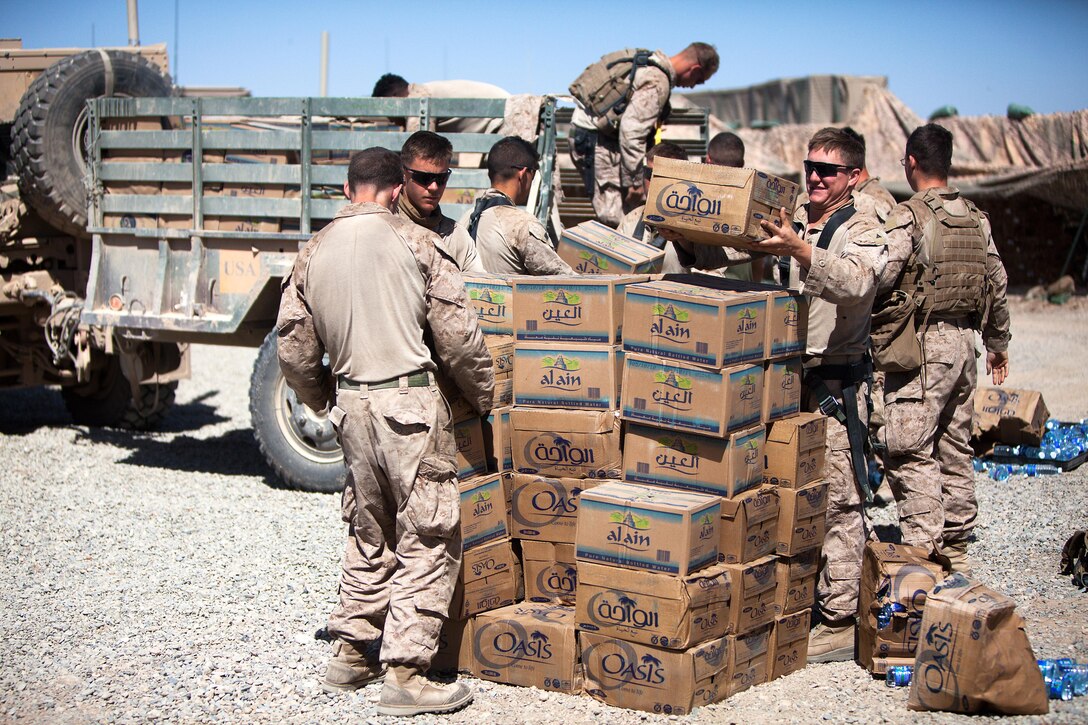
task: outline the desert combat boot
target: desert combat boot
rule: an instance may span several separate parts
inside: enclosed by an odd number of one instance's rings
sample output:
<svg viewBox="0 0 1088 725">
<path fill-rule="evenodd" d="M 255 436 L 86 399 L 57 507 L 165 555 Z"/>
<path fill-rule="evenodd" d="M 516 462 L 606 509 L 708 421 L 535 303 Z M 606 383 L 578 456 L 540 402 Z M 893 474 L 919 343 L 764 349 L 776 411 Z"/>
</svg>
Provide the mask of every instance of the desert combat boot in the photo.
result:
<svg viewBox="0 0 1088 725">
<path fill-rule="evenodd" d="M 472 689 L 462 682 L 440 683 L 429 680 L 419 668 L 414 666 L 390 664 L 377 707 L 377 712 L 382 715 L 407 716 L 429 713 L 448 713 L 465 706 L 473 700 Z"/>
<path fill-rule="evenodd" d="M 949 561 L 952 573 L 960 573 L 967 577 L 972 577 L 975 564 L 973 560 L 967 553 L 967 540 L 963 540 L 950 543 L 945 543 L 940 552 L 947 557 Z"/>
<path fill-rule="evenodd" d="M 810 632 L 807 660 L 808 664 L 817 663 L 851 661 L 854 657 L 856 628 L 854 619 L 850 618 L 839 622 L 822 622 L 816 625 Z"/>
<path fill-rule="evenodd" d="M 333 645 L 333 656 L 330 660 L 321 686 L 324 691 L 332 693 L 354 691 L 371 682 L 380 681 L 385 675 L 385 667 L 377 659 L 378 648 L 370 645 L 362 653 L 349 643 L 338 639 Z"/>
</svg>

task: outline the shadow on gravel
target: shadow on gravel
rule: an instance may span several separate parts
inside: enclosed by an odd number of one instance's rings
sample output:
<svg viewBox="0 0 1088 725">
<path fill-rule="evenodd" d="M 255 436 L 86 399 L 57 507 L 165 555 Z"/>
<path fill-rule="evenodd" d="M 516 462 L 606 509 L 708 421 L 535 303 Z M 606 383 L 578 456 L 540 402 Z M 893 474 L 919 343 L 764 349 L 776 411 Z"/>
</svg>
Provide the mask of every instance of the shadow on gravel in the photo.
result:
<svg viewBox="0 0 1088 725">
<path fill-rule="evenodd" d="M 901 532 L 898 526 L 890 524 L 875 524 L 873 529 L 880 542 L 887 543 L 893 543 L 898 544 L 902 543 Z"/>
<path fill-rule="evenodd" d="M 173 405 L 167 412 L 157 431 L 169 433 L 185 432 L 198 430 L 206 426 L 212 426 L 230 419 L 226 416 L 221 415 L 216 408 L 203 402 L 219 394 L 219 390 L 212 390 L 186 403 Z"/>
<path fill-rule="evenodd" d="M 184 435 L 163 439 L 141 434 L 109 429 L 90 429 L 85 432 L 80 428 L 78 436 L 96 443 L 106 443 L 130 451 L 129 455 L 118 462 L 136 466 L 158 468 L 195 473 L 204 473 L 231 476 L 251 476 L 260 478 L 269 486 L 277 484 L 260 452 L 251 430 L 247 428 L 231 430 L 218 437 L 200 439 Z"/>
<path fill-rule="evenodd" d="M 73 423 L 65 407 L 58 389 L 41 386 L 29 388 L 0 391 L 0 433 L 10 435 L 27 435 L 43 427 L 64 427 Z"/>
</svg>

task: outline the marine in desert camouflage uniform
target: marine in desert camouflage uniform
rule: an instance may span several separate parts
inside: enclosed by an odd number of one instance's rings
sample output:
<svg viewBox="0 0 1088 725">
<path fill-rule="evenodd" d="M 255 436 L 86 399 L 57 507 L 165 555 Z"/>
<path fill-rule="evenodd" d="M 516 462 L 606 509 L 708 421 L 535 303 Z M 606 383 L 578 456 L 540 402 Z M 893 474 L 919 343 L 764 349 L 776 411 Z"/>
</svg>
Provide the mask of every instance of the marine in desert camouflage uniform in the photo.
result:
<svg viewBox="0 0 1088 725">
<path fill-rule="evenodd" d="M 404 169 L 404 192 L 398 197 L 397 213 L 440 236 L 445 244 L 445 249 L 454 259 L 463 273 L 481 273 L 486 272 L 478 256 L 476 246 L 466 229 L 442 213 L 440 202 L 451 172 L 452 144 L 442 136 L 428 131 L 418 131 L 410 136 L 401 149 L 401 162 Z"/>
<path fill-rule="evenodd" d="M 819 411 L 823 395 L 832 396 L 835 411 L 849 418 L 852 409 L 856 411 L 862 439 L 852 448 L 847 427 L 834 415 L 828 416 L 825 477 L 829 484 L 828 506 L 817 593 L 816 612 L 821 620 L 810 635 L 809 662 L 851 660 L 853 653 L 863 548 L 870 531 L 863 507 L 863 484 L 856 472 L 855 455 L 861 454 L 867 415 L 868 353 L 870 320 L 877 281 L 887 262 L 886 236 L 874 218 L 853 212 L 853 191 L 865 159 L 862 148 L 854 137 L 834 128 L 824 128 L 811 137 L 805 168 L 809 204 L 798 207 L 792 220 L 782 211 L 780 228 L 765 220 L 763 229 L 773 237 L 750 245 L 755 250 L 782 256 L 783 282 L 811 298 L 809 314 L 802 407 L 808 411 Z M 825 226 L 838 224 L 825 249 L 817 246 Z M 843 394 L 853 392 L 852 402 Z"/>
<path fill-rule="evenodd" d="M 976 330 L 981 331 L 987 358 L 986 367 L 998 386 L 1005 380 L 1009 365 L 1010 321 L 1006 297 L 1007 277 L 984 214 L 947 184 L 954 139 L 949 131 L 934 123 L 917 128 L 908 139 L 904 161 L 906 177 L 916 195 L 894 209 L 885 226 L 890 239 L 899 241 L 881 280 L 881 293 L 898 287 L 913 292 L 916 306 L 924 298 L 923 310 L 915 314 L 923 364 L 918 370 L 887 372 L 884 392 L 885 416 L 886 470 L 897 505 L 904 543 L 938 549 L 950 558 L 954 570 L 969 573 L 971 567 L 965 550 L 977 516 L 970 440 L 976 384 Z M 938 275 L 934 284 L 924 282 L 920 293 L 914 281 L 922 263 L 908 256 L 912 251 L 930 260 Z"/>
<path fill-rule="evenodd" d="M 490 409 L 494 384 L 491 361 L 455 262 L 444 253 L 431 232 L 391 213 L 402 187 L 402 168 L 396 153 L 375 147 L 353 155 L 345 191 L 352 202 L 305 245 L 284 285 L 277 325 L 279 361 L 286 380 L 304 404 L 317 411 L 329 409 L 329 417 L 340 437 L 348 473 L 341 509 L 349 529 L 340 582 L 340 600 L 329 618 L 328 631 L 337 641 L 322 686 L 329 691 L 352 690 L 385 676 L 377 711 L 385 715 L 450 711 L 471 702 L 472 692 L 464 683 L 441 685 L 425 677 L 450 605 L 461 555 L 455 445 L 447 407 L 434 380 L 439 371 L 454 381 L 467 401 L 481 414 Z"/>
<path fill-rule="evenodd" d="M 498 141 L 488 154 L 488 175 L 492 186 L 476 200 L 475 208 L 464 215 L 459 222 L 475 241 L 477 251 L 486 272 L 497 274 L 523 274 L 536 275 L 573 274 L 574 270 L 558 256 L 541 221 L 520 207 L 528 202 L 533 179 L 538 169 L 539 158 L 535 148 L 525 140 L 511 136 Z"/>
<path fill-rule="evenodd" d="M 617 134 L 597 131 L 593 160 L 594 183 L 590 193 L 595 214 L 598 220 L 613 227 L 620 223 L 625 211 L 645 202 L 642 180 L 642 167 L 648 143 L 664 114 L 673 87 L 692 88 L 708 80 L 718 70 L 719 58 L 714 47 L 704 43 L 693 43 L 671 58 L 659 50 L 652 54 L 653 65 L 642 66 L 635 72 L 633 93 L 621 117 Z M 580 106 L 575 109 L 571 124 L 582 135 L 597 130 L 594 121 Z M 584 164 L 575 151 L 575 164 L 581 170 Z M 572 138 L 572 150 L 581 146 Z"/>
</svg>

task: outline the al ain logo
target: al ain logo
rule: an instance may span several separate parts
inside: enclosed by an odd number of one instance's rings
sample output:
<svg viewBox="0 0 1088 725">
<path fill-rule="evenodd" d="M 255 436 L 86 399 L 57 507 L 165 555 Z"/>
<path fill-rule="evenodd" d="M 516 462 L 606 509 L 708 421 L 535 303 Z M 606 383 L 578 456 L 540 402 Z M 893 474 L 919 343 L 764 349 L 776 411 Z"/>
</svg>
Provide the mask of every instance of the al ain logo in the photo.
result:
<svg viewBox="0 0 1088 725">
<path fill-rule="evenodd" d="M 755 465 L 759 458 L 760 448 L 757 442 L 752 439 L 743 445 L 744 451 L 744 463 L 748 466 Z"/>
<path fill-rule="evenodd" d="M 757 329 L 758 325 L 757 316 L 749 307 L 744 307 L 738 314 L 738 320 L 737 333 L 746 335 L 753 334 Z"/>
<path fill-rule="evenodd" d="M 739 398 L 742 400 L 750 400 L 754 397 L 755 389 L 755 376 L 750 373 L 742 376 L 740 383 L 741 387 Z"/>
<path fill-rule="evenodd" d="M 687 475 L 695 475 L 698 470 L 699 461 L 698 454 L 698 448 L 696 444 L 679 436 L 672 437 L 666 436 L 657 439 L 659 450 L 655 457 L 655 463 L 659 466 Z"/>
<path fill-rule="evenodd" d="M 691 378 L 679 375 L 670 370 L 664 371 L 655 372 L 654 377 L 655 382 L 662 386 L 662 389 L 655 389 L 652 393 L 652 399 L 657 403 L 666 407 L 682 410 L 690 409 L 693 395 Z"/>
<path fill-rule="evenodd" d="M 507 317 L 507 309 L 505 299 L 506 295 L 500 292 L 489 289 L 474 289 L 469 289 L 469 297 L 477 311 L 478 317 L 486 321 L 501 321 Z"/>
<path fill-rule="evenodd" d="M 542 318 L 546 322 L 568 326 L 575 326 L 581 324 L 582 310 L 582 302 L 581 295 L 561 289 L 556 290 L 549 290 L 543 293 L 542 298 L 546 306 L 542 312 Z"/>
<path fill-rule="evenodd" d="M 699 539 L 701 540 L 710 538 L 717 535 L 714 517 L 711 516 L 709 512 L 705 512 L 698 522 L 699 530 Z"/>
<path fill-rule="evenodd" d="M 478 516 L 486 514 L 492 510 L 493 506 L 491 502 L 491 492 L 484 490 L 475 492 L 471 499 L 473 506 L 473 515 Z"/>
<path fill-rule="evenodd" d="M 795 299 L 789 298 L 785 305 L 785 314 L 783 319 L 784 325 L 796 327 L 798 324 L 798 305 Z"/>
<path fill-rule="evenodd" d="M 607 536 L 607 541 L 618 544 L 627 549 L 640 552 L 648 550 L 650 543 L 650 518 L 636 515 L 629 511 L 615 511 L 610 514 L 609 520 L 613 525 Z"/>
<path fill-rule="evenodd" d="M 558 354 L 554 356 L 546 355 L 541 358 L 541 366 L 545 371 L 541 376 L 539 383 L 542 387 L 551 388 L 572 392 L 581 388 L 581 377 L 578 372 L 581 366 L 579 359 Z"/>
<path fill-rule="evenodd" d="M 656 301 L 651 309 L 652 317 L 650 331 L 651 337 L 661 337 L 672 342 L 688 342 L 691 337 L 691 331 L 687 324 L 690 320 L 690 312 L 676 307 L 671 303 L 666 305 Z"/>
<path fill-rule="evenodd" d="M 611 265 L 607 259 L 588 251 L 580 251 L 578 255 L 581 261 L 575 266 L 575 271 L 582 274 L 605 273 Z"/>
</svg>

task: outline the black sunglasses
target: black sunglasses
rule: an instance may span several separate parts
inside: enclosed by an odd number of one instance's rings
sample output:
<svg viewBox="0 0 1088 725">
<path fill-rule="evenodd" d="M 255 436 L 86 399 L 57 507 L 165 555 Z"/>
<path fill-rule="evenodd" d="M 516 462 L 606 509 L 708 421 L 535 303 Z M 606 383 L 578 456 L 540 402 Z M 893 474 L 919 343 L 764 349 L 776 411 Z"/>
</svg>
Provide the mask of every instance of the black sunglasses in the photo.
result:
<svg viewBox="0 0 1088 725">
<path fill-rule="evenodd" d="M 538 172 L 539 167 L 535 166 L 519 165 L 511 165 L 511 168 L 520 169 L 525 169 L 529 171 L 534 174 Z"/>
<path fill-rule="evenodd" d="M 653 175 L 653 171 L 652 167 L 644 167 L 642 172 L 645 180 L 651 180 Z"/>
<path fill-rule="evenodd" d="M 404 165 L 403 170 L 408 173 L 413 182 L 425 188 L 435 183 L 439 186 L 444 186 L 448 181 L 452 173 L 452 169 L 448 169 L 443 172 L 427 172 L 415 170 Z"/>
<path fill-rule="evenodd" d="M 825 162 L 805 160 L 803 163 L 806 177 L 811 175 L 814 170 L 819 177 L 824 178 L 834 176 L 841 172 L 848 172 L 856 167 Z"/>
</svg>

